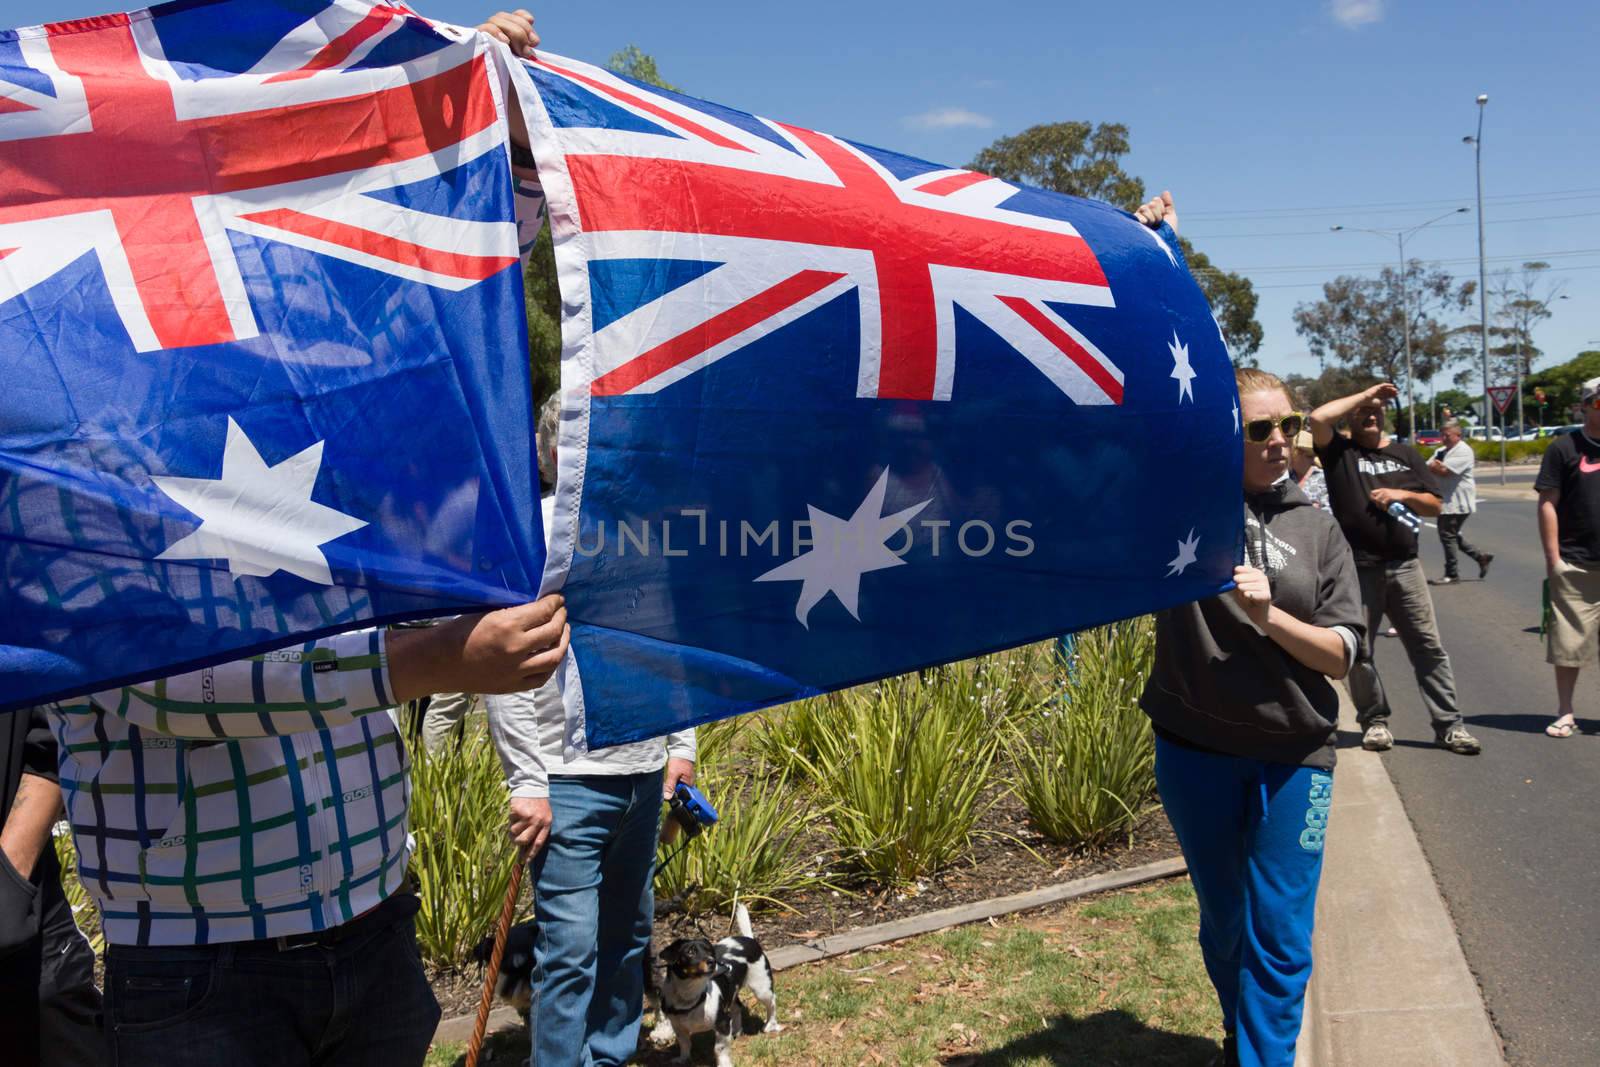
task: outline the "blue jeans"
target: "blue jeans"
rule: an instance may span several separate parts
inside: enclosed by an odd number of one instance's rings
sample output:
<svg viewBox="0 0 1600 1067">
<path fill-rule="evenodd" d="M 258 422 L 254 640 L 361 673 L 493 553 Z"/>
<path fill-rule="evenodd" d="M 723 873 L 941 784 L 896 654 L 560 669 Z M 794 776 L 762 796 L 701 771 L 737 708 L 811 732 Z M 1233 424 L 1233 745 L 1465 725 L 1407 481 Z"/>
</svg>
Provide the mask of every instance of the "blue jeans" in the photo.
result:
<svg viewBox="0 0 1600 1067">
<path fill-rule="evenodd" d="M 441 1014 L 424 972 L 415 938 L 416 897 L 398 893 L 368 913 L 338 928 L 328 943 L 289 945 L 273 940 L 225 943 L 209 946 L 109 946 L 106 959 L 105 1010 L 111 1063 L 119 1067 L 307 1067 L 421 1067 Z"/>
<path fill-rule="evenodd" d="M 644 960 L 654 919 L 652 882 L 661 808 L 662 770 L 631 775 L 549 777 L 553 822 L 548 842 L 531 863 L 536 919 L 534 989 L 530 1015 L 535 1067 L 608 1067 L 625 1063 L 637 1050 L 642 1009 Z"/>
<path fill-rule="evenodd" d="M 1205 963 L 1219 999 L 1226 1030 L 1235 1032 L 1241 1067 L 1291 1067 L 1312 963 L 1313 921 L 1332 786 L 1332 772 L 1194 750 L 1156 738 L 1156 775 L 1160 795 L 1189 867 L 1200 910 L 1199 939 Z"/>
</svg>

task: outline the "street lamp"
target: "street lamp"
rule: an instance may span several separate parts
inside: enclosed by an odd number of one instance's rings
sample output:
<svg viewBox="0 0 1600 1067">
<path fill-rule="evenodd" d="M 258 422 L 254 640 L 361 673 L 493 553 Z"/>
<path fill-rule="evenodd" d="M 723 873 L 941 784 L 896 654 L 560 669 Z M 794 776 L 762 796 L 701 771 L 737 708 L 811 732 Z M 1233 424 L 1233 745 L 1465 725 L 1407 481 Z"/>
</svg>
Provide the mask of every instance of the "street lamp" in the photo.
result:
<svg viewBox="0 0 1600 1067">
<path fill-rule="evenodd" d="M 1413 440 L 1416 434 L 1415 419 L 1414 389 L 1409 331 L 1409 304 L 1405 247 L 1406 238 L 1431 225 L 1455 214 L 1468 212 L 1469 208 L 1461 207 L 1417 225 L 1398 230 L 1384 230 L 1336 225 L 1331 227 L 1332 232 L 1361 232 L 1396 239 L 1399 259 L 1399 281 L 1401 289 L 1402 315 L 1407 389 L 1408 433 Z"/>
<path fill-rule="evenodd" d="M 1489 98 L 1487 94 L 1479 94 L 1476 98 L 1478 109 L 1477 135 L 1463 137 L 1463 143 L 1471 144 L 1475 151 L 1480 287 L 1480 340 L 1486 425 L 1492 425 L 1492 402 L 1490 394 L 1490 374 L 1487 344 L 1487 299 L 1481 155 L 1481 144 L 1484 110 Z M 1505 485 L 1504 436 L 1502 431 L 1502 450 L 1501 483 Z"/>
</svg>

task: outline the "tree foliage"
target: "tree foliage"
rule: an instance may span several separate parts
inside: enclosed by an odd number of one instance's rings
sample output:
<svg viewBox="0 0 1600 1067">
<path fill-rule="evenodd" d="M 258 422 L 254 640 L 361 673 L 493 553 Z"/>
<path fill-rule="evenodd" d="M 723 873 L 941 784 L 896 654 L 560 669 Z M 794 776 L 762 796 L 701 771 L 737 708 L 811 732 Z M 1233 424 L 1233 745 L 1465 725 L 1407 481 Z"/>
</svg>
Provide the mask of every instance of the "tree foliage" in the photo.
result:
<svg viewBox="0 0 1600 1067">
<path fill-rule="evenodd" d="M 1025 184 L 1075 196 L 1102 200 L 1131 212 L 1144 198 L 1144 184 L 1123 169 L 1121 159 L 1130 149 L 1128 128 L 1121 124 L 1101 124 L 1093 126 L 1086 122 L 1059 122 L 1033 126 L 1013 136 L 1002 137 L 977 154 L 969 168 L 1009 182 Z"/>
<path fill-rule="evenodd" d="M 642 51 L 637 45 L 631 44 L 612 54 L 606 63 L 606 68 L 617 74 L 669 91 L 681 91 L 678 87 L 667 82 L 660 75 L 656 61 L 651 55 Z"/>
<path fill-rule="evenodd" d="M 1081 197 L 1099 199 L 1131 212 L 1145 197 L 1145 184 L 1123 168 L 1122 159 L 1130 149 L 1129 130 L 1124 124 L 1060 122 L 1033 126 L 1015 135 L 1000 138 L 977 154 L 968 167 L 1006 181 Z M 1179 240 L 1191 269 L 1220 324 L 1234 362 L 1251 365 L 1263 338 L 1263 330 L 1255 316 L 1258 300 L 1251 282 L 1242 275 L 1218 269 L 1184 237 Z"/>
<path fill-rule="evenodd" d="M 1600 375 L 1600 350 L 1586 350 L 1565 363 L 1539 371 L 1527 380 L 1529 396 L 1535 387 L 1543 388 L 1547 398 L 1546 417 L 1549 422 L 1562 423 L 1573 416 L 1573 410 L 1580 401 L 1579 388 L 1583 382 Z"/>
<path fill-rule="evenodd" d="M 1373 379 L 1394 381 L 1406 395 L 1406 306 L 1403 302 L 1400 271 L 1385 267 L 1378 278 L 1341 276 L 1323 286 L 1323 299 L 1298 305 L 1294 313 L 1297 332 L 1305 339 L 1312 354 Z M 1410 348 L 1413 379 L 1419 383 L 1430 381 L 1456 358 L 1459 349 L 1452 343 L 1459 334 L 1450 321 L 1469 306 L 1477 284 L 1470 281 L 1458 285 L 1449 273 L 1414 260 L 1406 265 L 1405 286 L 1409 299 Z"/>
</svg>

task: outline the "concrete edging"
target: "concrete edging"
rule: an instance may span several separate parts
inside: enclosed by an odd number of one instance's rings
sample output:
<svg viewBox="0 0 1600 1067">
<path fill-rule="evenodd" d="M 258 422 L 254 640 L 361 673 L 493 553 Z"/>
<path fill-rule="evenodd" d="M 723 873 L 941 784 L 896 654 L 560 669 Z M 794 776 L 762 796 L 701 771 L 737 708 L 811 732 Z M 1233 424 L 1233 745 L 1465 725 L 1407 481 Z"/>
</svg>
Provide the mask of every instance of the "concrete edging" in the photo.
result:
<svg viewBox="0 0 1600 1067">
<path fill-rule="evenodd" d="M 1096 893 L 1132 887 L 1139 884 L 1186 873 L 1187 867 L 1181 856 L 1124 869 L 1112 871 L 1017 894 L 1003 896 L 780 947 L 769 954 L 774 970 L 782 970 L 949 928 L 1060 903 Z M 464 1043 L 470 1039 L 476 1018 L 475 1013 L 443 1019 L 436 1030 L 433 1043 Z M 521 1023 L 520 1015 L 510 1007 L 498 1007 L 490 1013 L 487 1032 L 492 1033 Z"/>
</svg>

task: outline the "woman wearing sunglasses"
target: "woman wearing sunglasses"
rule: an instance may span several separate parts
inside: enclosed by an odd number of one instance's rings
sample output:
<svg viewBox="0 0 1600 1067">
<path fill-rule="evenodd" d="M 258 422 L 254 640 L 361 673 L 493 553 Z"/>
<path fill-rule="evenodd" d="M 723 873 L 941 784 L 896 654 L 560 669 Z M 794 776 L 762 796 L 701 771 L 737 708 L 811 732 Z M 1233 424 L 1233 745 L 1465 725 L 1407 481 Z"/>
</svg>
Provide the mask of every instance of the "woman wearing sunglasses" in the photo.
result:
<svg viewBox="0 0 1600 1067">
<path fill-rule="evenodd" d="M 1329 680 L 1345 676 L 1359 648 L 1363 617 L 1353 557 L 1332 515 L 1313 506 L 1288 472 L 1292 443 L 1305 424 L 1279 379 L 1260 370 L 1236 371 L 1243 435 L 1244 563 L 1235 569 L 1236 588 L 1222 596 L 1159 613 L 1154 670 L 1140 701 L 1156 731 L 1156 772 L 1160 795 L 1186 858 L 1200 907 L 1200 945 L 1221 1005 L 1226 1035 L 1221 1064 L 1292 1065 L 1311 960 L 1313 914 L 1332 790 L 1338 697 Z"/>
</svg>

